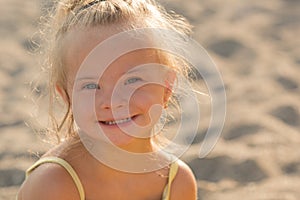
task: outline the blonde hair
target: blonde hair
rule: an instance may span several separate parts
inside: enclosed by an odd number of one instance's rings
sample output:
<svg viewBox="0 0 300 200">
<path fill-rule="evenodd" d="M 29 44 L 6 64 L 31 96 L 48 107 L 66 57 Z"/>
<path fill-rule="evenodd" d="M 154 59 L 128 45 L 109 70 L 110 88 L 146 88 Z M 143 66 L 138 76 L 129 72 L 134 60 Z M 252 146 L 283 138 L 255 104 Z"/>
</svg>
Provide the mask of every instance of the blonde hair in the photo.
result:
<svg viewBox="0 0 300 200">
<path fill-rule="evenodd" d="M 75 28 L 99 28 L 115 24 L 122 24 L 121 28 L 130 30 L 137 27 L 141 28 L 163 28 L 174 31 L 187 36 L 191 33 L 191 26 L 185 18 L 172 12 L 168 13 L 165 9 L 153 0 L 66 0 L 57 0 L 49 10 L 46 18 L 47 22 L 43 32 L 43 36 L 47 44 L 46 57 L 46 67 L 49 71 L 50 76 L 49 85 L 49 114 L 52 127 L 49 132 L 54 133 L 58 142 L 65 138 L 75 137 L 76 135 L 73 129 L 74 120 L 71 109 L 69 96 L 67 92 L 67 77 L 66 67 L 63 66 L 63 60 L 61 51 L 64 37 L 70 31 Z M 60 86 L 65 94 L 67 99 L 67 110 L 62 120 L 58 120 L 54 113 L 55 105 L 57 102 L 57 94 L 55 90 L 56 85 Z M 171 56 L 167 59 L 178 65 L 179 61 L 182 67 L 181 72 L 187 73 L 183 66 L 186 66 L 182 60 L 178 59 L 175 62 L 176 58 Z"/>
</svg>

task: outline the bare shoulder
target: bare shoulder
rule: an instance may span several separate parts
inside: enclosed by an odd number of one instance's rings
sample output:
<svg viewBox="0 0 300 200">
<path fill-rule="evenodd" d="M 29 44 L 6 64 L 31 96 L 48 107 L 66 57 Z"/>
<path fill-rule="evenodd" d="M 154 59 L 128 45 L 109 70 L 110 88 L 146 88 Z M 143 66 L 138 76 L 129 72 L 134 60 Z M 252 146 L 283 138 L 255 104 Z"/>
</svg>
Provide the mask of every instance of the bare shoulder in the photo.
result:
<svg viewBox="0 0 300 200">
<path fill-rule="evenodd" d="M 45 163 L 36 168 L 25 181 L 21 187 L 18 194 L 18 200 L 41 200 L 39 199 L 48 200 L 52 199 L 61 200 L 80 200 L 79 195 L 76 187 L 71 177 L 65 169 L 59 165 L 52 163 Z"/>
<path fill-rule="evenodd" d="M 195 177 L 192 171 L 188 165 L 182 161 L 178 159 L 178 171 L 176 176 L 172 184 L 171 191 L 171 200 L 196 200 L 197 198 L 197 185 Z"/>
</svg>

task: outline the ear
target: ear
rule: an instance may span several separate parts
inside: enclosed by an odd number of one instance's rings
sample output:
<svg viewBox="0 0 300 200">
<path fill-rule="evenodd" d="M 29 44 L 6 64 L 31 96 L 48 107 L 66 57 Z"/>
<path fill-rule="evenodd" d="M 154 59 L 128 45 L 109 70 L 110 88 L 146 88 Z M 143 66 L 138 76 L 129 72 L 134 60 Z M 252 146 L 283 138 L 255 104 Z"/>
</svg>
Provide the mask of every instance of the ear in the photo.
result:
<svg viewBox="0 0 300 200">
<path fill-rule="evenodd" d="M 174 83 L 176 79 L 176 75 L 175 71 L 171 70 L 172 71 L 168 71 L 166 76 L 165 85 L 164 103 L 164 108 L 167 108 L 169 100 L 172 94 L 172 91 Z"/>
<path fill-rule="evenodd" d="M 56 84 L 55 88 L 58 93 L 60 96 L 64 101 L 66 104 L 68 102 L 68 98 L 66 92 L 60 85 Z"/>
</svg>

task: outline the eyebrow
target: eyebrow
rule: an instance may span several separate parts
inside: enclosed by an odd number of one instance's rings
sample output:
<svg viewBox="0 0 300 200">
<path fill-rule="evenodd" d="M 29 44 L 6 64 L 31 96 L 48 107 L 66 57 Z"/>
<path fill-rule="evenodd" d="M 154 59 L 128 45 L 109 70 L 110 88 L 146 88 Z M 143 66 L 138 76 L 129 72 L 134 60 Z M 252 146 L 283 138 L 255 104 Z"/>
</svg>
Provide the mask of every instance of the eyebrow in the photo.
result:
<svg viewBox="0 0 300 200">
<path fill-rule="evenodd" d="M 74 80 L 77 80 L 75 81 L 88 80 L 97 80 L 100 78 L 96 77 L 81 77 Z"/>
<path fill-rule="evenodd" d="M 146 70 L 143 68 L 137 68 L 130 70 L 121 74 L 121 76 L 125 75 L 126 74 L 130 74 L 141 71 Z M 98 77 L 94 77 L 88 76 L 86 77 L 80 77 L 76 79 L 76 81 L 87 80 L 99 80 L 99 79 Z"/>
<path fill-rule="evenodd" d="M 131 70 L 130 70 L 125 73 L 124 73 L 121 75 L 125 74 L 129 74 L 133 73 L 144 70 L 146 69 L 142 68 L 135 68 Z"/>
</svg>

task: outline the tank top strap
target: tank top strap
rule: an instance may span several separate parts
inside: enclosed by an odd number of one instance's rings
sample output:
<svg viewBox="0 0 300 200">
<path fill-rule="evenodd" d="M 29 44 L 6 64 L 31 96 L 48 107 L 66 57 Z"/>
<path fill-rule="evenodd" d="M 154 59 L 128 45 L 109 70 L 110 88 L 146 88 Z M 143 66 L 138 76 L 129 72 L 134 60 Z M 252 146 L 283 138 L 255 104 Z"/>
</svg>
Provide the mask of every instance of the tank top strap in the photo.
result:
<svg viewBox="0 0 300 200">
<path fill-rule="evenodd" d="M 30 174 L 31 172 L 39 166 L 45 163 L 55 163 L 60 165 L 61 166 L 69 173 L 73 180 L 78 190 L 80 196 L 80 200 L 84 200 L 85 198 L 84 190 L 80 180 L 74 169 L 72 167 L 68 162 L 60 158 L 56 157 L 46 157 L 42 158 L 32 165 L 26 172 L 26 179 Z"/>
<path fill-rule="evenodd" d="M 170 197 L 171 185 L 174 179 L 175 178 L 178 171 L 178 162 L 173 162 L 170 167 L 168 179 L 168 181 L 167 185 L 166 185 L 163 193 L 163 197 L 162 200 L 169 200 Z"/>
</svg>

